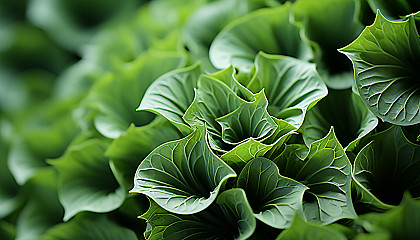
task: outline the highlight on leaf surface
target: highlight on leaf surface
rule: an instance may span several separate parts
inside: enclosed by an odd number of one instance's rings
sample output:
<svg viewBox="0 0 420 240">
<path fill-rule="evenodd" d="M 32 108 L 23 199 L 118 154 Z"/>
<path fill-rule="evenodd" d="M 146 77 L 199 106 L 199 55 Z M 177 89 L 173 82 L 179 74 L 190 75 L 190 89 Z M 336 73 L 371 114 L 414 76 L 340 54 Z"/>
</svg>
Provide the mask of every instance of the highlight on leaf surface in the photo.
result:
<svg viewBox="0 0 420 240">
<path fill-rule="evenodd" d="M 364 30 L 356 40 L 347 46 L 338 50 L 348 56 L 353 63 L 357 88 L 360 95 L 366 105 L 375 115 L 383 120 L 393 124 L 405 126 L 420 123 L 420 85 L 418 80 L 420 75 L 417 70 L 420 68 L 420 40 L 413 16 L 404 21 L 391 21 L 385 18 L 378 10 L 375 22 Z"/>
</svg>

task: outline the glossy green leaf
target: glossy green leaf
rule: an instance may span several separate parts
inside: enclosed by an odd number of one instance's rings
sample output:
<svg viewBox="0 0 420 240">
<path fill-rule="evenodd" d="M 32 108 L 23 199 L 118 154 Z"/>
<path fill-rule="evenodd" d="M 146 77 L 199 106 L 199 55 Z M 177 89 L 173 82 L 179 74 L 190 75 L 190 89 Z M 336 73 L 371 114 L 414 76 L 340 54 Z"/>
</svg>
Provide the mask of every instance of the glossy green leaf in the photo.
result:
<svg viewBox="0 0 420 240">
<path fill-rule="evenodd" d="M 378 124 L 378 118 L 368 110 L 360 97 L 349 89 L 347 90 L 330 90 L 328 96 L 321 100 L 316 106 L 309 110 L 305 120 L 300 131 L 307 146 L 319 139 L 323 138 L 329 131 L 332 125 L 337 133 L 337 137 L 347 151 L 352 151 L 357 145 L 362 137 L 363 137 L 374 130 Z"/>
<path fill-rule="evenodd" d="M 93 138 L 71 145 L 63 156 L 49 162 L 59 171 L 58 180 L 58 190 L 59 198 L 65 210 L 64 221 L 68 220 L 78 213 L 84 211 L 100 212 L 100 213 L 112 211 L 120 207 L 126 196 L 126 192 L 124 188 L 119 185 L 113 174 L 109 165 L 109 159 L 103 155 L 109 145 L 108 141 Z"/>
<path fill-rule="evenodd" d="M 205 140 L 205 127 L 199 126 L 191 134 L 184 138 L 179 140 L 166 143 L 157 148 L 142 161 L 136 173 L 134 180 L 135 185 L 131 192 L 137 192 L 147 195 L 163 208 L 171 212 L 182 214 L 192 214 L 204 210 L 215 200 L 222 185 L 226 182 L 228 178 L 236 176 L 235 172 L 219 158 L 213 154 Z"/>
<path fill-rule="evenodd" d="M 59 239 L 64 240 L 71 240 L 75 239 L 92 240 L 136 240 L 138 239 L 132 230 L 119 226 L 118 224 L 108 219 L 103 215 L 95 215 L 91 213 L 85 213 L 77 216 L 69 222 L 59 224 L 49 229 L 39 240 L 55 240 Z"/>
<path fill-rule="evenodd" d="M 276 8 L 267 8 L 255 11 L 233 21 L 224 28 L 215 38 L 210 48 L 210 60 L 215 67 L 221 69 L 233 65 L 241 71 L 248 72 L 251 70 L 255 56 L 260 50 L 270 54 L 278 54 L 307 59 L 310 57 L 309 47 L 301 40 L 299 33 L 299 29 L 289 21 L 291 8 L 289 3 L 284 5 Z"/>
<path fill-rule="evenodd" d="M 64 214 L 64 210 L 58 199 L 57 190 L 56 172 L 50 167 L 40 171 L 26 183 L 22 190 L 28 197 L 27 201 L 20 213 L 16 223 L 17 231 L 16 240 L 37 240 L 51 227 L 61 222 Z"/>
<path fill-rule="evenodd" d="M 310 42 L 314 50 L 315 61 L 317 65 L 317 69 L 320 73 L 327 86 L 333 89 L 350 89 L 354 83 L 354 77 L 352 73 L 352 66 L 346 57 L 336 50 L 348 44 L 356 38 L 360 34 L 364 26 L 357 20 L 358 8 L 358 0 L 327 0 L 321 1 L 301 0 L 293 5 L 294 20 L 301 25 L 305 33 L 306 37 Z M 324 14 L 319 14 L 321 12 Z"/>
<path fill-rule="evenodd" d="M 420 40 L 413 18 L 406 21 L 394 22 L 385 19 L 378 10 L 374 24 L 366 28 L 356 40 L 349 45 L 339 50 L 348 56 L 353 63 L 355 72 L 356 85 L 360 95 L 367 106 L 374 114 L 385 121 L 398 125 L 413 125 L 420 122 L 420 113 L 419 109 L 420 99 L 419 84 L 417 84 L 418 75 L 417 70 L 420 66 Z"/>
<path fill-rule="evenodd" d="M 418 226 L 420 225 L 420 218 L 418 217 L 420 213 L 420 201 L 413 199 L 407 194 L 406 194 L 400 206 L 394 208 L 384 213 L 369 213 L 361 216 L 357 221 L 360 224 L 369 232 L 374 234 L 381 235 L 389 234 L 391 236 L 388 238 L 383 237 L 378 239 L 402 239 L 413 240 L 417 239 L 420 234 L 420 230 Z"/>
<path fill-rule="evenodd" d="M 151 202 L 150 210 L 141 217 L 147 220 L 150 227 L 145 233 L 146 239 L 151 240 L 166 239 L 170 240 L 185 239 L 241 239 L 247 239 L 254 232 L 256 225 L 256 220 L 252 213 L 252 210 L 246 198 L 245 193 L 242 189 L 232 189 L 222 192 L 215 203 L 203 211 L 192 215 L 178 215 L 168 212 L 153 202 Z"/>
<path fill-rule="evenodd" d="M 300 215 L 296 215 L 291 226 L 280 234 L 275 240 L 310 240 L 314 239 L 321 240 L 346 240 L 347 238 L 343 234 L 338 231 L 328 227 L 329 226 L 324 226 L 305 221 Z"/>
<path fill-rule="evenodd" d="M 420 170 L 420 145 L 414 144 L 408 141 L 405 137 L 400 127 L 395 126 L 383 132 L 372 137 L 373 141 L 361 150 L 357 156 L 354 164 L 353 175 L 358 193 L 358 201 L 369 205 L 368 207 L 379 210 L 386 210 L 392 207 L 391 205 L 398 205 L 400 202 L 405 191 L 409 191 L 414 197 L 420 197 L 420 176 L 417 174 Z"/>
<path fill-rule="evenodd" d="M 266 224 L 276 228 L 288 228 L 292 222 L 295 213 L 302 214 L 302 200 L 304 192 L 307 188 L 306 186 L 291 179 L 281 176 L 277 167 L 272 161 L 265 158 L 256 158 L 249 161 L 242 170 L 237 181 L 237 187 L 244 189 L 248 200 L 253 210 L 255 217 Z"/>
<path fill-rule="evenodd" d="M 142 54 L 134 61 L 122 66 L 113 73 L 108 74 L 94 85 L 86 104 L 91 108 L 98 109 L 94 119 L 94 124 L 97 130 L 106 137 L 114 139 L 118 137 L 127 130 L 132 122 L 137 126 L 142 126 L 150 123 L 153 119 L 155 115 L 146 111 L 138 112 L 135 111 L 147 89 L 153 81 L 163 74 L 169 71 L 177 68 L 185 64 L 183 55 L 175 52 L 149 51 Z"/>
<path fill-rule="evenodd" d="M 197 86 L 198 79 L 202 72 L 201 68 L 199 64 L 195 64 L 185 68 L 175 70 L 162 76 L 152 83 L 150 87 L 147 90 L 137 110 L 147 110 L 162 115 L 177 126 L 182 132 L 190 132 L 191 130 L 182 118 L 188 108 L 194 99 L 194 90 Z"/>
<path fill-rule="evenodd" d="M 350 189 L 351 179 L 351 164 L 344 151 L 337 139 L 332 128 L 327 136 L 311 144 L 309 152 L 305 159 L 301 160 L 299 156 L 300 147 L 292 145 L 287 145 L 283 153 L 276 158 L 274 160 L 278 167 L 281 175 L 291 178 L 307 186 L 309 189 L 305 192 L 303 200 L 303 209 L 307 220 L 313 222 L 324 224 L 328 224 L 343 218 L 356 218 L 352 202 Z"/>
<path fill-rule="evenodd" d="M 328 91 L 325 85 L 315 69 L 314 65 L 297 59 L 285 56 L 271 55 L 261 52 L 256 56 L 255 65 L 255 72 L 250 82 L 247 86 L 254 94 L 264 88 L 269 103 L 268 110 L 271 115 L 285 120 L 298 129 L 303 121 L 307 110 L 322 98 L 326 96 Z"/>
<path fill-rule="evenodd" d="M 178 139 L 182 137 L 175 127 L 170 124 L 166 119 L 160 118 L 156 118 L 151 124 L 141 127 L 130 126 L 128 130 L 118 138 L 113 141 L 106 151 L 105 155 L 110 158 L 110 165 L 115 177 L 122 187 L 123 186 L 127 192 L 128 191 L 133 188 L 133 180 L 137 168 L 141 161 L 155 148 L 164 143 Z"/>
</svg>

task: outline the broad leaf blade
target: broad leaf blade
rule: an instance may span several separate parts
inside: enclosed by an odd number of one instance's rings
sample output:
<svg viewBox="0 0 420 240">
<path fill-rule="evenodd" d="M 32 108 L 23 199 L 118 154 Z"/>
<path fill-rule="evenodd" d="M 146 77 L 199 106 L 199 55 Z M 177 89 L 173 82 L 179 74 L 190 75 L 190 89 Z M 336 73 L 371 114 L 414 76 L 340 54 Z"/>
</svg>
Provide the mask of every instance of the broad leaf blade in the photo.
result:
<svg viewBox="0 0 420 240">
<path fill-rule="evenodd" d="M 289 227 L 292 222 L 295 213 L 302 214 L 302 200 L 304 192 L 307 188 L 306 186 L 293 180 L 280 175 L 277 167 L 272 161 L 265 158 L 256 158 L 248 162 L 248 163 L 242 170 L 238 178 L 237 187 L 244 189 L 248 200 L 253 210 L 255 217 L 266 224 L 280 229 Z"/>
<path fill-rule="evenodd" d="M 169 239 L 167 240 L 188 239 L 247 239 L 254 232 L 256 225 L 256 221 L 245 195 L 245 192 L 241 189 L 232 189 L 222 192 L 216 202 L 204 211 L 191 215 L 178 215 L 168 212 L 152 201 L 149 211 L 141 217 L 147 220 L 150 228 L 145 234 L 148 240 Z"/>
<path fill-rule="evenodd" d="M 329 224 L 339 219 L 356 217 L 353 207 L 350 188 L 351 180 L 351 164 L 335 135 L 332 129 L 329 134 L 322 139 L 312 143 L 307 157 L 303 161 L 299 157 L 300 146 L 287 145 L 283 153 L 274 160 L 278 166 L 281 174 L 305 184 L 309 189 L 305 192 L 304 199 L 304 213 L 308 221 L 324 224 Z"/>
<path fill-rule="evenodd" d="M 366 28 L 356 40 L 349 45 L 339 50 L 350 58 L 354 66 L 357 89 L 364 102 L 374 114 L 385 121 L 398 125 L 413 125 L 420 122 L 420 113 L 419 109 L 420 99 L 420 86 L 417 80 L 419 76 L 417 70 L 420 66 L 420 39 L 415 24 L 414 19 L 410 18 L 409 20 L 400 22 L 392 22 L 384 18 L 378 11 L 374 24 Z"/>
<path fill-rule="evenodd" d="M 257 56 L 255 62 L 255 72 L 253 78 L 247 86 L 251 91 L 256 92 L 264 89 L 269 103 L 268 110 L 271 115 L 285 120 L 298 129 L 303 121 L 307 110 L 322 98 L 326 96 L 328 92 L 325 85 L 315 69 L 314 65 L 294 58 L 283 56 L 271 55 L 260 52 Z"/>
<path fill-rule="evenodd" d="M 134 180 L 136 186 L 130 191 L 142 193 L 150 197 L 163 208 L 171 212 L 182 214 L 190 214 L 199 212 L 205 209 L 215 200 L 222 185 L 226 182 L 228 178 L 236 176 L 235 172 L 211 151 L 205 140 L 205 129 L 201 126 L 188 136 L 180 140 L 169 142 L 157 148 L 143 160 L 138 169 Z"/>
<path fill-rule="evenodd" d="M 243 72 L 249 72 L 253 65 L 254 58 L 259 51 L 263 51 L 267 53 L 285 55 L 307 59 L 309 47 L 304 44 L 299 35 L 299 28 L 289 22 L 289 18 L 290 4 L 285 4 L 276 8 L 268 8 L 255 11 L 236 20 L 227 25 L 215 38 L 210 48 L 210 60 L 216 68 L 222 69 L 227 67 L 233 65 Z"/>
<path fill-rule="evenodd" d="M 58 190 L 59 198 L 65 210 L 64 220 L 68 220 L 79 212 L 84 211 L 100 212 L 100 213 L 112 211 L 120 207 L 126 196 L 124 188 L 119 185 L 113 174 L 109 165 L 109 159 L 103 155 L 110 143 L 100 139 L 89 139 L 77 144 L 70 146 L 62 157 L 49 162 L 59 171 L 58 180 Z"/>
</svg>

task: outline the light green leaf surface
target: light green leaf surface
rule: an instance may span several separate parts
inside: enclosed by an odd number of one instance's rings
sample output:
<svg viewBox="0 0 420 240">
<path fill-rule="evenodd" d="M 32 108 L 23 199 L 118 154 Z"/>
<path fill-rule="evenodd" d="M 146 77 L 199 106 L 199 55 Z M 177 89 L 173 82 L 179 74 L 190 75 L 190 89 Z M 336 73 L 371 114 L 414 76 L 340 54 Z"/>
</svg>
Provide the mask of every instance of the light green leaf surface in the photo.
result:
<svg viewBox="0 0 420 240">
<path fill-rule="evenodd" d="M 133 188 L 133 180 L 137 168 L 143 159 L 155 148 L 164 143 L 178 139 L 182 137 L 175 127 L 172 125 L 165 119 L 158 117 L 151 124 L 142 127 L 138 127 L 131 125 L 127 131 L 118 138 L 113 141 L 104 154 L 110 158 L 110 164 L 112 171 L 120 185 L 124 187 L 126 191 L 128 191 Z"/>
<path fill-rule="evenodd" d="M 68 222 L 59 224 L 49 229 L 39 240 L 72 240 L 76 239 L 83 240 L 136 240 L 138 239 L 133 231 L 129 229 L 122 227 L 116 223 L 108 219 L 103 215 L 95 215 L 91 213 L 85 213 L 75 217 L 75 218 Z"/>
<path fill-rule="evenodd" d="M 194 90 L 197 86 L 198 79 L 202 72 L 200 64 L 195 64 L 188 67 L 175 70 L 165 74 L 152 83 L 145 93 L 145 94 L 137 110 L 147 110 L 161 115 L 173 123 L 182 131 L 186 133 L 190 132 L 191 130 L 182 118 L 188 108 L 194 99 Z"/>
<path fill-rule="evenodd" d="M 408 141 L 405 137 L 400 127 L 395 126 L 383 132 L 372 137 L 373 141 L 360 151 L 356 158 L 352 174 L 356 184 L 355 185 L 358 192 L 358 201 L 370 205 L 369 207 L 374 209 L 385 210 L 399 204 L 405 191 L 409 191 L 414 197 L 420 197 L 420 177 L 418 173 L 420 170 L 420 145 L 414 144 Z"/>
<path fill-rule="evenodd" d="M 255 93 L 263 89 L 267 96 L 269 104 L 268 110 L 271 115 L 285 120 L 298 129 L 303 121 L 307 110 L 315 104 L 319 100 L 327 95 L 328 91 L 325 85 L 315 69 L 314 65 L 294 58 L 283 56 L 271 55 L 261 52 L 256 56 L 254 74 L 250 82 L 246 87 Z"/>
<path fill-rule="evenodd" d="M 288 228 L 292 222 L 295 213 L 302 214 L 302 200 L 304 192 L 307 188 L 306 186 L 291 179 L 281 176 L 277 167 L 272 161 L 265 158 L 256 158 L 249 161 L 246 166 L 242 169 L 237 181 L 237 187 L 244 189 L 248 200 L 253 210 L 255 217 L 266 224 L 276 228 Z"/>
<path fill-rule="evenodd" d="M 309 48 L 301 39 L 299 33 L 299 28 L 292 24 L 289 19 L 291 7 L 288 3 L 276 8 L 267 8 L 255 11 L 239 18 L 228 24 L 215 38 L 210 48 L 210 59 L 213 65 L 217 68 L 222 69 L 233 65 L 243 72 L 249 72 L 252 68 L 255 56 L 260 50 L 270 54 L 278 54 L 307 59 L 311 58 Z"/>
<path fill-rule="evenodd" d="M 323 138 L 329 131 L 332 125 L 337 134 L 337 138 L 347 151 L 352 151 L 363 137 L 374 130 L 378 124 L 378 118 L 372 113 L 367 108 L 360 97 L 349 89 L 345 90 L 330 90 L 328 96 L 321 100 L 316 106 L 309 110 L 305 120 L 300 131 L 307 146 L 319 139 Z"/>
<path fill-rule="evenodd" d="M 87 102 L 87 107 L 97 110 L 94 120 L 94 124 L 97 130 L 106 137 L 114 139 L 118 137 L 127 130 L 132 122 L 137 126 L 142 126 L 150 123 L 153 119 L 155 115 L 146 111 L 140 112 L 135 111 L 147 89 L 153 81 L 168 71 L 178 68 L 185 64 L 185 60 L 183 55 L 175 52 L 154 51 L 150 50 L 142 54 L 134 61 L 121 66 L 115 72 L 107 74 L 94 85 L 89 95 Z"/>
<path fill-rule="evenodd" d="M 119 185 L 113 174 L 109 165 L 109 160 L 104 154 L 109 145 L 109 141 L 93 138 L 71 145 L 63 156 L 50 162 L 58 171 L 58 192 L 60 201 L 65 210 L 64 220 L 67 221 L 79 212 L 86 211 L 97 212 L 102 213 L 114 210 L 121 206 L 127 194 L 124 188 Z"/>
<path fill-rule="evenodd" d="M 300 215 L 296 214 L 296 215 L 291 226 L 280 234 L 275 240 L 310 240 L 314 239 L 321 240 L 345 240 L 347 239 L 344 234 L 327 226 L 324 226 L 305 221 Z"/>
<path fill-rule="evenodd" d="M 171 212 L 182 214 L 190 214 L 199 212 L 207 208 L 216 198 L 222 186 L 228 178 L 236 176 L 235 172 L 219 158 L 213 154 L 205 140 L 205 130 L 203 126 L 198 126 L 193 133 L 182 139 L 164 144 L 157 148 L 142 161 L 136 173 L 134 180 L 134 187 L 130 192 L 137 192 L 147 195 L 163 208 Z"/>
<path fill-rule="evenodd" d="M 287 145 L 283 153 L 273 160 L 278 165 L 281 176 L 286 176 L 300 182 L 310 188 L 304 193 L 303 204 L 303 209 L 307 220 L 311 222 L 315 222 L 323 224 L 328 224 L 343 218 L 355 218 L 356 214 L 353 207 L 350 190 L 351 178 L 351 165 L 349 160 L 345 154 L 344 150 L 338 141 L 332 128 L 326 137 L 311 144 L 309 152 L 306 158 L 302 160 L 299 157 L 299 147 L 292 145 Z"/>
<path fill-rule="evenodd" d="M 420 103 L 420 86 L 418 82 L 419 75 L 417 71 L 420 67 L 420 40 L 413 18 L 405 21 L 393 22 L 385 19 L 378 10 L 374 24 L 367 27 L 355 41 L 339 50 L 350 58 L 353 63 L 355 72 L 356 84 L 358 90 L 361 97 L 370 110 L 377 116 L 385 121 L 398 125 L 413 125 L 420 122 L 420 113 L 419 109 Z"/>
<path fill-rule="evenodd" d="M 178 215 L 168 212 L 152 201 L 149 211 L 144 214 L 142 218 L 146 219 L 149 225 L 149 229 L 145 233 L 146 239 L 150 240 L 169 239 L 167 240 L 190 239 L 217 239 L 221 240 L 228 239 L 248 239 L 254 231 L 256 226 L 256 221 L 251 208 L 246 198 L 245 193 L 242 189 L 231 189 L 221 193 L 216 202 L 204 211 L 191 215 Z"/>
</svg>

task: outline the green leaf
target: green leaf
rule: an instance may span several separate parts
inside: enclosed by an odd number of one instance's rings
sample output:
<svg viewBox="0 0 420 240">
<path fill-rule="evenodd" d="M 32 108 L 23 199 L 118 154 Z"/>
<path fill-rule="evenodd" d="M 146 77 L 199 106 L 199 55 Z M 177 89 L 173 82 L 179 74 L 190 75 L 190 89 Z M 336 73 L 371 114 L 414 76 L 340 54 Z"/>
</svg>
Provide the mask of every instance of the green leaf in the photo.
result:
<svg viewBox="0 0 420 240">
<path fill-rule="evenodd" d="M 253 210 L 255 217 L 266 224 L 276 228 L 285 228 L 289 227 L 296 212 L 302 213 L 302 199 L 304 192 L 307 188 L 306 186 L 291 179 L 281 176 L 277 167 L 272 161 L 265 158 L 255 158 L 247 163 L 240 174 L 237 181 L 237 187 L 244 189 L 248 200 Z"/>
<path fill-rule="evenodd" d="M 354 66 L 356 82 L 357 88 L 361 97 L 370 110 L 377 116 L 385 121 L 398 125 L 413 125 L 420 122 L 420 114 L 419 110 L 420 98 L 419 85 L 417 82 L 419 75 L 417 72 L 420 66 L 420 41 L 413 17 L 406 21 L 394 22 L 387 20 L 378 12 L 374 24 L 367 27 L 355 41 L 339 50 L 350 58 Z"/>
<path fill-rule="evenodd" d="M 233 65 L 243 72 L 249 72 L 253 65 L 254 58 L 259 51 L 263 51 L 270 54 L 278 54 L 307 59 L 311 58 L 308 46 L 301 40 L 299 33 L 299 28 L 292 24 L 289 19 L 289 13 L 291 10 L 290 4 L 287 3 L 277 8 L 267 8 L 255 11 L 233 21 L 225 27 L 216 37 L 210 47 L 210 59 L 215 67 L 221 69 Z"/>
<path fill-rule="evenodd" d="M 59 171 L 58 180 L 58 190 L 59 198 L 65 210 L 64 220 L 66 221 L 81 211 L 89 211 L 102 213 L 111 211 L 119 208 L 126 196 L 126 192 L 124 188 L 119 185 L 113 174 L 109 165 L 109 159 L 103 155 L 109 145 L 108 141 L 94 138 L 71 145 L 63 156 L 49 162 Z"/>
<path fill-rule="evenodd" d="M 395 126 L 383 132 L 372 137 L 373 141 L 361 150 L 357 156 L 354 165 L 353 173 L 352 173 L 358 193 L 358 197 L 357 201 L 369 205 L 368 207 L 378 210 L 386 210 L 392 207 L 391 205 L 398 205 L 400 202 L 405 191 L 409 191 L 414 197 L 420 197 L 420 176 L 417 174 L 420 170 L 420 145 L 414 144 L 408 141 L 405 137 L 400 127 Z"/>
<path fill-rule="evenodd" d="M 168 212 L 156 204 L 152 200 L 149 211 L 144 214 L 142 218 L 146 219 L 150 228 L 145 234 L 147 240 L 169 239 L 167 240 L 188 239 L 246 239 L 251 236 L 255 229 L 256 225 L 256 221 L 245 195 L 245 192 L 241 189 L 231 189 L 221 193 L 216 202 L 203 211 L 192 215 L 178 215 Z"/>
<path fill-rule="evenodd" d="M 164 143 L 181 138 L 181 134 L 165 119 L 158 117 L 151 124 L 141 127 L 136 127 L 132 124 L 127 131 L 118 138 L 113 141 L 106 151 L 105 155 L 110 158 L 110 165 L 115 177 L 122 187 L 123 186 L 127 192 L 128 191 L 133 188 L 133 180 L 137 168 L 141 160 L 145 158 L 155 148 Z"/>
<path fill-rule="evenodd" d="M 336 50 L 348 44 L 352 41 L 360 34 L 364 27 L 357 19 L 359 0 L 326 0 L 322 1 L 302 0 L 293 5 L 294 20 L 301 25 L 305 33 L 305 39 L 308 39 L 314 50 L 315 63 L 317 64 L 317 69 L 328 86 L 333 89 L 350 89 L 354 83 L 354 77 L 352 73 L 352 66 L 346 57 Z M 324 14 L 319 14 L 321 12 Z"/>
<path fill-rule="evenodd" d="M 211 2 L 198 9 L 190 16 L 185 25 L 185 29 L 183 33 L 183 39 L 190 52 L 194 58 L 201 61 L 204 69 L 208 71 L 214 69 L 209 59 L 208 53 L 211 43 L 215 37 L 222 29 L 225 26 L 230 22 L 235 19 L 246 14 L 255 9 L 263 6 L 262 1 L 246 0 L 218 0 L 220 1 Z"/>
<path fill-rule="evenodd" d="M 304 221 L 300 215 L 296 214 L 296 215 L 291 226 L 280 234 L 275 240 L 310 240 L 314 239 L 321 240 L 345 240 L 347 239 L 343 234 L 338 231 L 327 226 L 324 226 Z"/>
<path fill-rule="evenodd" d="M 418 1 L 414 0 L 400 0 L 396 1 L 376 0 L 367 0 L 371 8 L 374 12 L 380 9 L 380 11 L 384 13 L 385 16 L 391 18 L 398 19 L 402 16 L 407 15 L 411 13 L 417 12 L 420 8 L 420 4 Z"/>
<path fill-rule="evenodd" d="M 144 159 L 137 170 L 136 175 L 134 179 L 135 185 L 131 192 L 143 193 L 151 198 L 163 208 L 171 212 L 182 214 L 192 214 L 204 210 L 215 200 L 222 185 L 226 182 L 228 178 L 236 176 L 235 172 L 212 152 L 206 142 L 205 137 L 205 130 L 203 126 L 198 126 L 193 133 L 182 139 L 166 143 L 157 148 Z"/>
<path fill-rule="evenodd" d="M 88 108 L 92 108 L 97 110 L 94 120 L 94 124 L 98 131 L 105 136 L 113 139 L 117 138 L 128 129 L 132 122 L 137 126 L 141 126 L 149 124 L 156 115 L 145 111 L 139 112 L 135 111 L 147 89 L 153 81 L 163 74 L 169 71 L 177 68 L 185 64 L 185 60 L 183 55 L 175 52 L 154 51 L 150 50 L 142 54 L 134 61 L 123 65 L 112 73 L 107 74 L 94 85 L 90 93 L 86 104 Z"/>
<path fill-rule="evenodd" d="M 197 81 L 202 72 L 200 64 L 195 64 L 185 68 L 178 69 L 163 75 L 153 82 L 146 92 L 137 110 L 147 110 L 161 115 L 173 123 L 182 131 L 186 133 L 190 132 L 191 130 L 182 118 L 188 108 L 194 100 L 194 90 L 197 86 Z"/>
<path fill-rule="evenodd" d="M 61 222 L 64 214 L 64 210 L 58 199 L 57 192 L 57 188 L 56 173 L 53 168 L 50 167 L 40 171 L 26 183 L 22 190 L 23 193 L 28 196 L 27 202 L 25 204 L 18 217 L 16 222 L 17 232 L 16 240 L 37 240 L 51 227 Z"/>
<path fill-rule="evenodd" d="M 136 240 L 138 239 L 132 230 L 122 227 L 115 223 L 107 219 L 105 215 L 95 215 L 91 213 L 85 213 L 77 216 L 69 222 L 59 224 L 49 229 L 39 240 L 71 240 L 75 239 L 92 240 Z"/>
<path fill-rule="evenodd" d="M 307 220 L 313 222 L 324 224 L 328 224 L 343 218 L 355 218 L 356 216 L 353 207 L 350 188 L 351 180 L 351 164 L 344 151 L 337 139 L 332 128 L 327 136 L 311 144 L 309 152 L 305 159 L 301 160 L 299 156 L 300 147 L 295 145 L 287 145 L 283 153 L 273 160 L 278 165 L 281 176 L 286 176 L 299 182 L 310 188 L 305 192 L 303 200 L 303 209 Z"/>
<path fill-rule="evenodd" d="M 327 95 L 328 90 L 316 71 L 314 65 L 297 59 L 285 56 L 271 55 L 261 52 L 256 56 L 255 63 L 255 72 L 250 82 L 246 87 L 255 93 L 264 89 L 269 103 L 268 110 L 271 115 L 285 120 L 298 129 L 303 121 L 307 110 L 314 105 L 319 100 Z"/>
<path fill-rule="evenodd" d="M 379 235 L 389 234 L 391 236 L 388 238 L 384 237 L 380 239 L 403 239 L 413 240 L 417 239 L 420 234 L 420 230 L 418 227 L 420 224 L 420 218 L 418 217 L 420 213 L 420 201 L 411 198 L 409 194 L 405 194 L 401 205 L 384 213 L 370 213 L 360 216 L 357 222 L 363 226 L 368 232 Z"/>
<path fill-rule="evenodd" d="M 323 138 L 328 133 L 331 126 L 334 126 L 334 129 L 337 133 L 337 137 L 347 151 L 352 151 L 358 144 L 362 138 L 375 129 L 378 124 L 378 120 L 376 116 L 370 112 L 358 95 L 348 88 L 347 90 L 330 90 L 328 96 L 323 99 L 315 106 L 311 109 L 308 112 L 305 120 L 300 131 L 307 146 L 319 139 Z"/>
</svg>

